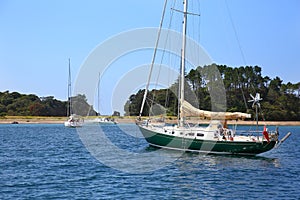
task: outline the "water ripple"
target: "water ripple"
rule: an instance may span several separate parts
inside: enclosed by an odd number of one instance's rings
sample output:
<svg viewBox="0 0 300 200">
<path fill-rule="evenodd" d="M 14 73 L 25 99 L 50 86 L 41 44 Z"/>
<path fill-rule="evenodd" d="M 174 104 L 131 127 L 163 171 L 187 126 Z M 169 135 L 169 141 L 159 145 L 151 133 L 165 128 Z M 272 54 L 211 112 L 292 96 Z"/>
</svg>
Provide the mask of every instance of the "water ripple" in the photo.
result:
<svg viewBox="0 0 300 200">
<path fill-rule="evenodd" d="M 300 177 L 300 171 L 299 167 L 300 162 L 299 135 L 294 133 L 279 149 L 254 157 L 207 155 L 188 153 L 182 155 L 174 162 L 158 170 L 142 174 L 129 174 L 107 167 L 95 159 L 84 147 L 75 129 L 67 129 L 61 125 L 0 125 L 0 199 L 234 199 L 299 199 Z M 156 152 L 141 138 L 136 139 L 131 135 L 119 137 L 119 133 L 111 131 L 109 138 L 119 147 L 131 152 Z M 136 131 L 136 127 L 132 125 L 123 125 L 122 129 Z M 282 127 L 283 130 L 293 129 L 294 132 L 300 132 L 300 127 Z M 169 152 L 169 154 L 176 154 L 176 152 Z M 140 168 L 145 167 L 140 164 Z"/>
</svg>

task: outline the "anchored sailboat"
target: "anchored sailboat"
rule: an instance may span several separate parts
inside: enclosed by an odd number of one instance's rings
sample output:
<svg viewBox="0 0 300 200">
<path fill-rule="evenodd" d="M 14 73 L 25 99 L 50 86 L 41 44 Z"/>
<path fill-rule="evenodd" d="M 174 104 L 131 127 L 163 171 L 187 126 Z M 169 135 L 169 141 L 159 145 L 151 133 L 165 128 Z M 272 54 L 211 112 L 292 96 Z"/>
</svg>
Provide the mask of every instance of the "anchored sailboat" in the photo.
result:
<svg viewBox="0 0 300 200">
<path fill-rule="evenodd" d="M 71 84 L 71 74 L 70 59 L 69 59 L 68 80 L 68 99 L 67 112 L 68 120 L 64 122 L 65 127 L 69 127 L 73 128 L 80 127 L 83 125 L 83 118 L 81 116 L 74 114 L 73 115 L 72 103 L 72 99 L 71 95 L 72 91 Z"/>
<path fill-rule="evenodd" d="M 250 118 L 251 114 L 237 112 L 233 113 L 223 112 L 214 112 L 197 109 L 185 100 L 185 84 L 184 75 L 186 63 L 186 41 L 187 25 L 188 7 L 188 0 L 184 0 L 184 6 L 183 11 L 178 11 L 183 13 L 183 22 L 181 60 L 180 63 L 181 66 L 179 82 L 179 96 L 178 105 L 179 109 L 178 116 L 178 123 L 175 125 L 159 124 L 153 123 L 150 119 L 141 121 L 141 117 L 144 107 L 149 86 L 149 78 L 146 88 L 137 124 L 143 135 L 147 141 L 151 146 L 176 150 L 211 153 L 226 154 L 233 154 L 254 155 L 262 153 L 270 150 L 282 143 L 290 134 L 289 132 L 281 141 L 277 140 L 279 135 L 278 130 L 268 132 L 265 126 L 264 131 L 260 131 L 260 135 L 253 136 L 253 132 L 249 132 L 245 135 L 238 135 L 236 130 L 229 129 L 224 121 Z M 192 113 L 196 116 L 200 116 L 211 119 L 210 123 L 207 127 L 191 126 L 185 121 L 185 113 Z M 259 106 L 260 97 L 257 93 L 257 97 L 253 97 L 253 104 L 256 108 L 256 120 L 258 120 L 257 114 Z M 153 61 L 151 66 L 153 68 Z"/>
<path fill-rule="evenodd" d="M 101 116 L 98 117 L 94 119 L 89 121 L 91 123 L 99 123 L 101 125 L 113 125 L 117 124 L 117 121 L 114 120 L 114 118 L 108 117 L 99 117 Z M 100 78 L 101 74 L 99 72 L 98 85 L 98 89 L 97 93 L 98 97 L 97 96 L 98 100 L 98 115 L 100 115 Z"/>
</svg>

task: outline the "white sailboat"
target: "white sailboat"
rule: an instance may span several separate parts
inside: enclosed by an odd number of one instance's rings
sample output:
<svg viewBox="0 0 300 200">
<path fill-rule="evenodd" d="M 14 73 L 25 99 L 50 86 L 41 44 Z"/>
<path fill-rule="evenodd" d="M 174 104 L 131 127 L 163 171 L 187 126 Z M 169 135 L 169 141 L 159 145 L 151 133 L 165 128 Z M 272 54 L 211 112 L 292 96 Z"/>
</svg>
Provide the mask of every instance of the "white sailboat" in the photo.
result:
<svg viewBox="0 0 300 200">
<path fill-rule="evenodd" d="M 147 141 L 151 146 L 162 148 L 185 151 L 200 152 L 222 154 L 233 154 L 254 155 L 262 153 L 270 150 L 282 143 L 290 134 L 289 132 L 280 142 L 278 138 L 279 135 L 278 130 L 272 131 L 267 131 L 266 127 L 264 131 L 260 131 L 260 135 L 253 136 L 253 132 L 248 132 L 250 135 L 238 135 L 236 131 L 229 128 L 222 122 L 231 119 L 243 119 L 252 117 L 250 114 L 237 112 L 236 113 L 220 112 L 214 112 L 197 109 L 184 99 L 184 94 L 185 86 L 184 75 L 186 63 L 186 45 L 187 19 L 189 14 L 188 9 L 188 0 L 183 0 L 183 11 L 178 11 L 183 14 L 183 20 L 181 56 L 181 66 L 179 82 L 179 96 L 178 105 L 179 109 L 178 118 L 178 123 L 175 125 L 159 124 L 153 123 L 151 119 L 141 121 L 142 114 L 144 107 L 149 87 L 149 82 L 147 83 L 137 124 L 143 135 Z M 185 121 L 185 115 L 186 111 L 192 112 L 195 115 L 213 119 L 207 127 L 191 126 Z M 257 93 L 257 97 L 253 99 L 253 103 L 256 108 L 256 114 L 259 105 L 260 97 Z M 259 120 L 257 116 L 255 120 Z M 153 62 L 151 66 L 153 68 Z"/>
<path fill-rule="evenodd" d="M 107 117 L 103 117 L 105 116 L 101 117 L 100 116 L 96 118 L 92 120 L 87 121 L 90 123 L 99 123 L 101 125 L 114 125 L 118 123 L 113 119 L 115 118 Z M 100 115 L 100 74 L 99 72 L 98 87 L 97 95 L 98 97 L 98 114 Z"/>
<path fill-rule="evenodd" d="M 73 113 L 72 104 L 72 100 L 71 96 L 72 92 L 71 83 L 71 74 L 70 59 L 69 59 L 68 80 L 68 99 L 67 112 L 68 120 L 64 122 L 64 126 L 67 127 L 73 128 L 80 127 L 83 125 L 84 121 L 82 117 L 78 115 L 74 114 Z"/>
</svg>

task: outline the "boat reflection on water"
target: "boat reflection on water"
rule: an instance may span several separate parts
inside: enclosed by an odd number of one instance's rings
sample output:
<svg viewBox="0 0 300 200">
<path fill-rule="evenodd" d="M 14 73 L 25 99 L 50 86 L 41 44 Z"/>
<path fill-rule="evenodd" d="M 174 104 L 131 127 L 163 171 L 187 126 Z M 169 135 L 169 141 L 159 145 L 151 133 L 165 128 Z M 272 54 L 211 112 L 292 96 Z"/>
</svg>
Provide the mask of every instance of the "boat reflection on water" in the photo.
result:
<svg viewBox="0 0 300 200">
<path fill-rule="evenodd" d="M 270 158 L 262 156 L 251 156 L 229 155 L 206 154 L 204 154 L 188 153 L 184 153 L 175 163 L 180 165 L 181 162 L 184 166 L 181 166 L 186 169 L 191 167 L 191 171 L 194 168 L 200 169 L 198 168 L 204 167 L 207 169 L 211 168 L 212 169 L 228 168 L 233 169 L 247 169 L 270 168 L 274 168 L 272 167 L 278 168 L 281 166 L 280 162 L 278 158 Z M 191 163 L 187 167 L 186 163 Z"/>
</svg>

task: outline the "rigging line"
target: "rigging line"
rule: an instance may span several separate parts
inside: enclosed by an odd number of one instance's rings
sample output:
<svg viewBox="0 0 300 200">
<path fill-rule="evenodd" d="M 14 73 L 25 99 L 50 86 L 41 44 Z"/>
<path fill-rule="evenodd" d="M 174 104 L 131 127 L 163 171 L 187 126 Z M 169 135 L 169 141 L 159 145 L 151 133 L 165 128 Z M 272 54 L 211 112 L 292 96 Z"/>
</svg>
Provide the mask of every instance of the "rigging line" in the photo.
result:
<svg viewBox="0 0 300 200">
<path fill-rule="evenodd" d="M 144 106 L 148 91 L 152 73 L 155 59 L 156 57 L 157 49 L 159 42 L 159 40 L 160 36 L 163 23 L 165 12 L 168 0 L 165 0 L 163 11 L 163 12 L 158 33 L 154 51 L 152 60 L 151 65 L 149 72 L 149 74 L 146 87 L 145 90 L 145 91 L 142 103 L 139 115 L 139 117 L 141 117 Z"/>
<path fill-rule="evenodd" d="M 246 66 L 246 62 L 247 64 L 245 57 L 245 56 L 242 49 L 239 38 L 237 33 L 236 28 L 234 24 L 230 10 L 228 5 L 227 0 L 225 0 L 225 2 L 227 10 L 231 24 L 235 34 L 235 37 L 237 41 L 240 52 L 245 66 Z M 242 93 L 243 97 L 243 98 L 246 108 L 247 110 L 248 108 L 248 107 L 245 96 L 244 92 L 242 87 L 241 88 Z M 239 77 L 238 78 L 239 80 Z M 240 80 L 239 81 L 240 83 Z"/>
<path fill-rule="evenodd" d="M 152 105 L 155 104 L 160 105 L 159 102 L 154 100 L 155 99 L 147 98 L 146 103 L 149 108 L 149 117 L 152 116 L 156 116 L 155 110 L 152 110 Z"/>
<path fill-rule="evenodd" d="M 170 32 L 173 19 L 174 12 L 173 9 L 169 9 L 171 10 L 170 15 L 170 19 L 168 27 L 168 30 L 166 38 L 167 38 L 165 41 L 164 48 L 161 58 L 159 70 L 155 85 L 155 89 L 156 89 L 158 84 L 159 76 L 160 76 L 161 68 L 165 55 L 166 51 L 165 51 L 168 41 L 169 36 L 169 32 Z M 169 88 L 167 88 L 166 92 L 165 103 L 165 107 L 167 106 L 168 96 L 168 92 Z M 153 101 L 154 99 L 156 95 L 156 90 L 154 90 L 153 94 L 152 94 Z M 175 6 L 176 2 L 176 0 L 173 3 L 173 7 Z M 154 101 L 153 102 L 152 100 L 151 106 L 153 105 Z M 168 80 L 169 82 L 170 78 L 168 75 Z"/>
<path fill-rule="evenodd" d="M 168 31 L 169 29 L 168 33 L 168 35 L 170 30 L 171 30 L 172 21 L 173 21 L 174 12 L 171 8 L 170 11 L 171 9 L 170 15 L 170 19 L 168 27 Z M 167 107 L 169 100 L 169 91 L 170 87 L 169 86 L 166 90 L 165 101 L 165 108 Z M 168 73 L 168 86 L 170 83 L 170 73 Z M 175 0 L 172 7 L 174 7 L 176 3 L 176 0 Z M 170 59 L 171 56 L 169 52 L 169 61 L 171 64 Z M 166 39 L 165 47 L 166 47 L 167 41 Z M 161 62 L 162 64 L 163 58 L 162 56 Z M 167 37 L 168 39 L 168 36 Z M 163 55 L 164 57 L 164 54 Z"/>
<path fill-rule="evenodd" d="M 169 34 L 172 21 L 173 17 L 173 13 L 174 13 L 172 9 L 171 10 L 170 17 L 169 26 L 168 24 L 168 29 L 169 31 L 167 33 L 166 39 L 165 41 L 163 50 L 160 62 L 158 74 L 155 84 L 155 89 L 152 95 L 153 101 L 154 99 L 156 95 L 156 91 L 160 75 L 162 64 L 165 56 L 166 50 L 165 50 L 168 43 Z M 168 92 L 167 90 L 166 94 L 166 96 Z M 165 103 L 165 108 L 166 106 L 166 101 Z M 152 102 L 151 107 L 153 104 L 153 102 Z M 176 1 L 173 2 L 176 3 Z"/>
<path fill-rule="evenodd" d="M 248 110 L 247 99 L 246 101 L 245 95 L 243 89 L 243 84 L 241 84 L 241 89 L 244 103 L 247 110 Z M 241 83 L 239 76 L 238 70 L 237 72 L 236 70 L 237 75 L 236 73 L 238 80 L 238 82 Z"/>
<path fill-rule="evenodd" d="M 168 30 L 168 34 L 171 29 L 172 23 L 173 22 L 174 10 L 172 9 L 170 9 L 170 19 L 168 27 L 169 32 Z M 171 86 L 169 87 L 168 87 L 166 91 L 165 102 L 165 107 L 167 107 L 170 97 L 169 96 L 169 91 Z M 170 80 L 172 80 L 171 76 L 170 78 L 170 72 L 168 75 L 168 84 L 170 84 Z M 169 52 L 169 63 L 171 63 L 171 55 Z M 176 3 L 176 0 L 173 3 L 172 7 L 175 7 Z"/>
<path fill-rule="evenodd" d="M 239 48 L 244 64 L 245 66 L 247 62 L 246 61 L 245 56 L 242 49 L 239 38 L 237 33 L 236 28 L 233 21 L 230 10 L 228 5 L 227 0 L 225 0 L 225 2 L 227 10 L 230 20 L 232 27 L 234 31 L 235 35 Z"/>
<path fill-rule="evenodd" d="M 200 32 L 200 30 L 197 23 L 198 22 L 200 21 L 200 17 L 201 17 L 198 7 L 199 9 L 199 1 L 193 2 L 195 1 L 191 1 L 190 6 L 193 13 L 198 13 L 196 14 L 192 14 L 197 17 L 191 17 L 192 25 L 193 28 L 192 29 L 188 29 L 190 30 L 192 36 L 190 37 L 198 43 L 199 41 L 196 40 L 199 38 L 197 38 Z M 199 52 L 195 50 L 199 48 L 195 48 L 190 50 L 192 54 L 192 58 L 194 58 L 194 60 L 197 60 L 197 57 L 199 60 Z M 191 66 L 193 68 L 198 66 Z"/>
</svg>

